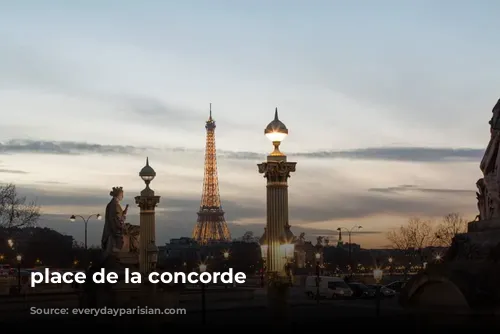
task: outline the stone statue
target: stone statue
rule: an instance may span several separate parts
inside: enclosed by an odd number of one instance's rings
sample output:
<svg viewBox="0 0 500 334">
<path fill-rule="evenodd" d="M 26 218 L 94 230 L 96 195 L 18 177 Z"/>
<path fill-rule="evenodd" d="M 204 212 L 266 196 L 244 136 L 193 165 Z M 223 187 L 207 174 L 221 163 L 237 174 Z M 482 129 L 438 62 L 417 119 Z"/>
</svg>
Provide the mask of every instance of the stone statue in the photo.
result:
<svg viewBox="0 0 500 334">
<path fill-rule="evenodd" d="M 305 243 L 305 234 L 303 231 L 301 234 L 300 232 L 299 239 L 299 244 L 301 244 L 301 245 Z"/>
<path fill-rule="evenodd" d="M 123 237 L 124 242 L 123 246 L 121 250 L 125 252 L 138 253 L 139 251 L 140 230 L 140 226 L 127 223 L 124 226 L 123 232 L 124 238 Z"/>
<path fill-rule="evenodd" d="M 323 236 L 319 236 L 315 239 L 317 240 L 317 245 L 322 245 L 323 243 L 324 238 Z"/>
<path fill-rule="evenodd" d="M 120 251 L 123 247 L 123 240 L 124 224 L 128 207 L 124 211 L 119 203 L 123 198 L 123 187 L 113 187 L 112 191 L 109 194 L 113 197 L 106 207 L 105 214 L 105 222 L 102 235 L 101 246 L 105 254 L 108 254 Z"/>
<path fill-rule="evenodd" d="M 480 165 L 480 168 L 483 173 L 484 177 L 478 180 L 476 184 L 479 190 L 477 194 L 478 206 L 481 220 L 496 218 L 500 218 L 500 175 L 498 175 L 498 167 L 500 163 L 500 99 L 492 110 L 493 115 L 489 123 L 491 137 Z"/>
</svg>

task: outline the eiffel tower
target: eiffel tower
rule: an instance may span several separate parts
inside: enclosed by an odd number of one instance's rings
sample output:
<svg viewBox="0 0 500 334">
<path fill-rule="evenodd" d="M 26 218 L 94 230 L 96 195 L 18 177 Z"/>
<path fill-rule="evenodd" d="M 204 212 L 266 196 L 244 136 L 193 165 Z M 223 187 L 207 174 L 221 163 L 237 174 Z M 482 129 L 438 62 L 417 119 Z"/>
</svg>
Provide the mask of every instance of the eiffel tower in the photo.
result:
<svg viewBox="0 0 500 334">
<path fill-rule="evenodd" d="M 221 203 L 219 191 L 217 165 L 215 139 L 215 130 L 216 126 L 212 116 L 211 103 L 209 118 L 205 125 L 206 131 L 206 141 L 205 156 L 204 173 L 203 190 L 200 208 L 197 214 L 198 216 L 197 223 L 193 231 L 192 238 L 200 244 L 205 245 L 212 243 L 229 242 L 231 239 L 230 233 L 226 223 Z"/>
</svg>

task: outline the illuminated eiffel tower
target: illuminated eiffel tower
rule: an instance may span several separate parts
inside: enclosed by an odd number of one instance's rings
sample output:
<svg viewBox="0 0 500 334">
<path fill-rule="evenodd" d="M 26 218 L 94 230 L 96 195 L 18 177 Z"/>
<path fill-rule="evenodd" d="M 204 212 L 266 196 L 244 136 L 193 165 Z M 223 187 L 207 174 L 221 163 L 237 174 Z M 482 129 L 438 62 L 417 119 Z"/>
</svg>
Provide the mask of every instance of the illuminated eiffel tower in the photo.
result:
<svg viewBox="0 0 500 334">
<path fill-rule="evenodd" d="M 198 216 L 197 223 L 193 231 L 192 238 L 200 244 L 204 245 L 212 243 L 225 242 L 229 242 L 231 239 L 230 233 L 226 223 L 221 203 L 219 191 L 217 165 L 215 139 L 215 130 L 216 126 L 212 116 L 211 103 L 210 106 L 210 114 L 205 126 L 206 130 L 206 145 L 204 171 L 203 191 L 200 208 L 198 212 Z"/>
</svg>

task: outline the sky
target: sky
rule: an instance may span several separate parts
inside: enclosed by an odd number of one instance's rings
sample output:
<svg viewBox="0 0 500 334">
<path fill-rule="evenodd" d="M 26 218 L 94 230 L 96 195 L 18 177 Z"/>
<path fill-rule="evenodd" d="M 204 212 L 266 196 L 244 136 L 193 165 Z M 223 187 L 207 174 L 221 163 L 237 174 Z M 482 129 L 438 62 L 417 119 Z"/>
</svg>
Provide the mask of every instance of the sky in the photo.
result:
<svg viewBox="0 0 500 334">
<path fill-rule="evenodd" d="M 103 212 L 113 186 L 125 187 L 125 204 L 131 204 L 129 222 L 139 223 L 134 198 L 144 186 L 138 175 L 147 157 L 158 175 L 151 185 L 161 199 L 157 209 L 157 244 L 164 244 L 171 238 L 191 235 L 201 197 L 206 123 L 210 102 L 217 127 L 216 132 L 221 200 L 233 238 L 249 230 L 260 236 L 265 222 L 265 181 L 256 166 L 273 148 L 262 131 L 273 118 L 275 107 L 290 133 L 280 148 L 298 168 L 289 180 L 290 223 L 295 234 L 305 232 L 308 237 L 333 234 L 337 227 L 363 226 L 362 232 L 353 234 L 353 241 L 367 247 L 386 247 L 386 233 L 416 216 L 437 220 L 448 212 L 458 212 L 472 220 L 476 214 L 475 183 L 480 176 L 479 163 L 488 142 L 491 110 L 499 97 L 498 42 L 500 2 L 492 1 L 322 1 L 274 0 L 98 1 L 0 0 L 0 183 L 15 183 L 23 195 L 37 200 L 43 211 L 40 223 L 83 241 L 83 222 L 70 223 L 68 217 L 73 214 L 86 215 Z M 89 244 L 98 244 L 102 230 L 102 221 L 89 221 Z"/>
</svg>

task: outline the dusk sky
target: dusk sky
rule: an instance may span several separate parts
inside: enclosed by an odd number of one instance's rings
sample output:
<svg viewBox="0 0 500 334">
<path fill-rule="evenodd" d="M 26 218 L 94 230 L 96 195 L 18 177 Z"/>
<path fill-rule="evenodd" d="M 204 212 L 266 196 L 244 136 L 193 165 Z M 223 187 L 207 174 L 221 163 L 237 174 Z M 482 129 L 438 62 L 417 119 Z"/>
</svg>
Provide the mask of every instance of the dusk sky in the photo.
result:
<svg viewBox="0 0 500 334">
<path fill-rule="evenodd" d="M 411 215 L 436 219 L 450 212 L 459 212 L 472 221 L 476 214 L 475 183 L 480 176 L 479 163 L 489 139 L 490 111 L 500 96 L 498 1 L 295 1 L 291 0 L 213 1 L 113 1 L 109 0 L 65 1 L 0 1 L 0 182 L 14 182 L 29 199 L 37 199 L 44 213 L 40 223 L 83 241 L 83 222 L 69 223 L 69 215 L 103 213 L 113 186 L 125 187 L 125 204 L 131 204 L 129 222 L 138 224 L 138 210 L 133 199 L 144 186 L 138 175 L 147 157 L 158 174 L 151 187 L 162 197 L 157 214 L 157 244 L 162 245 L 171 238 L 191 235 L 201 198 L 206 120 L 211 102 L 216 128 L 221 198 L 232 237 L 240 237 L 247 229 L 262 235 L 265 218 L 265 180 L 255 166 L 273 149 L 262 130 L 273 118 L 275 106 L 290 132 L 281 148 L 298 167 L 289 181 L 290 222 L 296 235 L 304 230 L 311 239 L 342 226 L 362 225 L 364 232 L 356 235 L 354 241 L 365 247 L 387 246 L 386 231 L 404 224 Z M 89 244 L 99 244 L 103 221 L 90 221 Z"/>
</svg>

